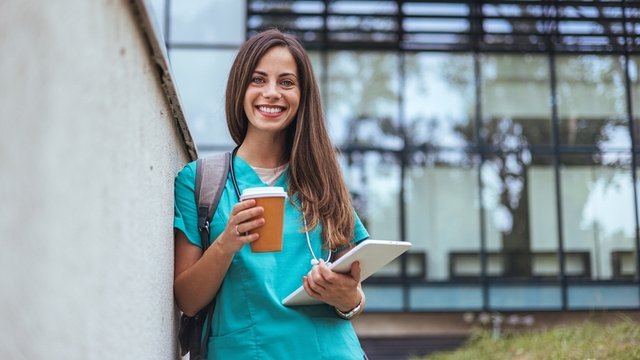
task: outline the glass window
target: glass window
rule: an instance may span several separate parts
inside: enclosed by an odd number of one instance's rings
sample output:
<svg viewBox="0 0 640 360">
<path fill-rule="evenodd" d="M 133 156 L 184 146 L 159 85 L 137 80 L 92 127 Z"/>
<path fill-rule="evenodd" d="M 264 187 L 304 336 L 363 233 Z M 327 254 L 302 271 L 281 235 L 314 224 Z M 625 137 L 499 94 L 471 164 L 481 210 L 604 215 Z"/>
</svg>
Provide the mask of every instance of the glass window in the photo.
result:
<svg viewBox="0 0 640 360">
<path fill-rule="evenodd" d="M 399 104 L 399 55 L 391 52 L 368 52 L 338 51 L 329 53 L 328 65 L 327 104 L 328 127 L 334 143 L 340 146 L 348 144 L 353 145 L 374 145 L 391 149 L 400 149 L 403 144 L 398 120 Z"/>
<path fill-rule="evenodd" d="M 483 115 L 482 136 L 488 144 L 500 149 L 506 150 L 533 145 L 543 145 L 552 143 L 551 129 L 550 82 L 548 59 L 545 55 L 530 55 L 486 55 L 482 57 L 482 111 Z"/>
<path fill-rule="evenodd" d="M 326 101 L 325 96 L 326 98 L 324 79 L 325 70 L 324 66 L 323 55 L 320 51 L 307 51 L 310 58 L 312 65 L 315 77 L 319 87 L 322 98 L 323 104 L 326 108 Z"/>
<path fill-rule="evenodd" d="M 459 151 L 447 151 L 433 154 L 415 153 L 412 157 L 413 166 L 407 169 L 405 184 L 406 218 L 408 240 L 413 244 L 410 253 L 422 255 L 427 259 L 426 279 L 439 281 L 468 276 L 475 277 L 480 276 L 480 269 L 473 266 L 474 259 L 478 259 L 480 244 L 477 168 L 470 153 Z"/>
<path fill-rule="evenodd" d="M 560 143 L 570 145 L 594 145 L 604 150 L 630 148 L 630 139 L 629 130 L 626 120 L 627 109 L 626 104 L 624 62 L 622 57 L 590 55 L 581 55 L 577 56 L 557 56 L 557 95 L 558 113 L 560 124 Z"/>
<path fill-rule="evenodd" d="M 460 311 L 481 310 L 483 305 L 483 294 L 482 287 L 477 284 L 452 284 L 442 283 L 431 285 L 415 285 L 411 286 L 409 295 L 410 309 L 414 311 Z"/>
<path fill-rule="evenodd" d="M 400 200 L 399 196 L 400 186 L 400 166 L 394 154 L 383 154 L 375 152 L 354 152 L 341 155 L 341 162 L 347 183 L 351 193 L 354 206 L 361 220 L 367 229 L 372 239 L 400 240 Z"/>
<path fill-rule="evenodd" d="M 561 159 L 561 177 L 562 211 L 564 246 L 567 253 L 588 254 L 582 262 L 575 260 L 571 268 L 566 269 L 570 276 L 582 271 L 591 279 L 609 279 L 635 275 L 635 267 L 630 266 L 635 250 L 635 220 L 633 198 L 633 188 L 630 167 L 630 154 L 626 152 L 607 152 L 592 154 L 564 155 Z"/>
<path fill-rule="evenodd" d="M 473 122 L 475 111 L 475 96 L 473 59 L 470 55 L 424 53 L 406 54 L 405 61 L 406 77 L 404 95 L 404 112 L 407 143 L 412 144 L 423 144 L 446 147 L 463 147 L 474 143 L 475 135 Z"/>
<path fill-rule="evenodd" d="M 245 24 L 244 20 L 246 11 L 245 1 L 229 0 L 193 0 L 189 1 L 171 1 L 171 21 L 170 42 L 197 43 L 206 43 L 220 45 L 240 45 L 245 39 Z"/>
<path fill-rule="evenodd" d="M 549 284 L 531 285 L 509 284 L 492 284 L 489 289 L 489 305 L 491 309 L 499 310 L 512 311 L 516 309 L 523 311 L 540 310 L 559 310 L 562 306 L 562 290 L 559 285 Z"/>
<path fill-rule="evenodd" d="M 228 132 L 225 115 L 224 100 L 227 78 L 236 52 L 223 50 L 210 51 L 198 50 L 181 50 L 175 49 L 170 51 L 171 66 L 173 71 L 191 133 L 198 147 L 207 146 L 231 146 L 233 143 Z"/>
<path fill-rule="evenodd" d="M 557 223 L 554 179 L 550 156 L 533 154 L 527 149 L 516 152 L 500 153 L 488 156 L 481 169 L 483 205 L 484 210 L 486 244 L 488 256 L 488 275 L 514 278 L 547 277 L 559 277 L 559 268 L 556 253 L 558 249 Z"/>
<path fill-rule="evenodd" d="M 365 281 L 362 286 L 367 297 L 366 302 L 366 307 L 368 311 L 401 311 L 403 307 L 403 303 L 404 293 L 402 285 L 392 284 L 373 284 L 369 281 Z"/>
<path fill-rule="evenodd" d="M 638 287 L 633 285 L 613 284 L 604 284 L 595 283 L 591 284 L 586 284 L 572 285 L 568 286 L 568 308 L 577 310 L 600 309 L 617 309 L 633 308 L 637 309 L 640 305 L 640 301 Z"/>
<path fill-rule="evenodd" d="M 640 56 L 630 56 L 629 67 L 629 72 L 631 83 L 632 106 L 634 126 L 634 133 L 635 145 L 638 146 L 640 145 Z"/>
</svg>

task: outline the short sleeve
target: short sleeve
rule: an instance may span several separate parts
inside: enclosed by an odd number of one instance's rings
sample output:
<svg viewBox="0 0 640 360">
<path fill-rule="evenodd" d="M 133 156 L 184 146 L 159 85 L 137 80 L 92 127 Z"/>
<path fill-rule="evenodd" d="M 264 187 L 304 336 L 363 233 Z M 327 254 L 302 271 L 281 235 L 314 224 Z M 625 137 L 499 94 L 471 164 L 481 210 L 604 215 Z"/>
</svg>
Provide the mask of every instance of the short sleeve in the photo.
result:
<svg viewBox="0 0 640 360">
<path fill-rule="evenodd" d="M 355 221 L 354 228 L 354 235 L 351 241 L 351 244 L 345 245 L 336 249 L 334 253 L 338 253 L 348 248 L 353 244 L 357 244 L 369 238 L 370 235 L 362 223 L 359 217 L 355 211 L 354 212 Z"/>
<path fill-rule="evenodd" d="M 368 232 L 362 223 L 359 217 L 355 211 L 354 212 L 355 220 L 354 233 L 354 237 L 352 241 L 353 243 L 357 244 L 369 238 L 370 236 Z"/>
<path fill-rule="evenodd" d="M 186 165 L 183 169 L 179 171 L 175 178 L 174 189 L 174 229 L 182 231 L 190 242 L 198 247 L 202 247 L 197 224 L 197 206 L 195 202 L 195 161 Z"/>
</svg>

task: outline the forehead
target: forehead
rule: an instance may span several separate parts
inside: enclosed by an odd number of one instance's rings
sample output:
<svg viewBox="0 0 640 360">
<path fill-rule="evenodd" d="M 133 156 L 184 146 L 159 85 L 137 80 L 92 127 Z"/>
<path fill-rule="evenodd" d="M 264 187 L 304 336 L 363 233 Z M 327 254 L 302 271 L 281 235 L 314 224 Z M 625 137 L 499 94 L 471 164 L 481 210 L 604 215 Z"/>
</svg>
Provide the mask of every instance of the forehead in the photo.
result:
<svg viewBox="0 0 640 360">
<path fill-rule="evenodd" d="M 256 66 L 256 71 L 262 71 L 282 73 L 289 73 L 297 75 L 297 65 L 294 58 L 289 49 L 283 46 L 275 46 L 267 51 L 261 58 Z"/>
</svg>

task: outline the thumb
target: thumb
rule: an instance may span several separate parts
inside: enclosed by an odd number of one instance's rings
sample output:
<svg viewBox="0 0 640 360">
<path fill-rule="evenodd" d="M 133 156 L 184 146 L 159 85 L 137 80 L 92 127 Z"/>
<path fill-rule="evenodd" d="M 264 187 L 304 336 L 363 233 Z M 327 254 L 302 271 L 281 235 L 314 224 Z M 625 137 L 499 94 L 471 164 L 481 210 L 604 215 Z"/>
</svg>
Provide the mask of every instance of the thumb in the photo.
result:
<svg viewBox="0 0 640 360">
<path fill-rule="evenodd" d="M 359 282 L 360 281 L 361 271 L 360 263 L 359 261 L 355 261 L 351 266 L 350 273 L 351 277 L 355 280 Z"/>
</svg>

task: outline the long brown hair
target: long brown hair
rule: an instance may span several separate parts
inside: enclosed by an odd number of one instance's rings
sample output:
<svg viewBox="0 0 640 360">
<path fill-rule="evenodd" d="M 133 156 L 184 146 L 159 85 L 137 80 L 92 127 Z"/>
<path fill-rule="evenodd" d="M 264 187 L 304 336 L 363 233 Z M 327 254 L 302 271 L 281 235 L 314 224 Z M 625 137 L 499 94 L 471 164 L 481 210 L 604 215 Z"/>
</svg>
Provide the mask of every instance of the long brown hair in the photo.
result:
<svg viewBox="0 0 640 360">
<path fill-rule="evenodd" d="M 245 93 L 257 64 L 267 51 L 276 46 L 286 47 L 296 61 L 300 93 L 300 102 L 296 117 L 286 130 L 285 154 L 289 156 L 289 168 L 288 191 L 290 198 L 297 194 L 302 204 L 302 211 L 307 220 L 308 230 L 312 229 L 321 223 L 323 243 L 332 250 L 349 243 L 353 237 L 355 220 L 349 193 L 345 183 L 332 145 L 326 128 L 319 89 L 312 68 L 311 62 L 301 43 L 293 36 L 272 28 L 252 36 L 240 49 L 231 68 L 227 84 L 225 109 L 229 131 L 234 142 L 239 145 L 243 142 L 247 132 L 248 120 L 243 108 Z"/>
</svg>

